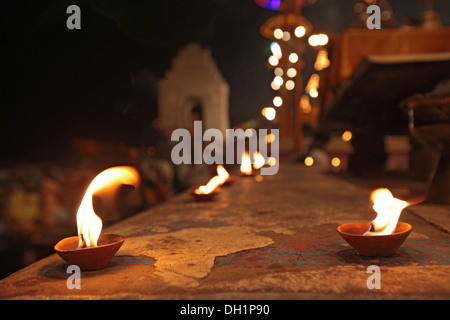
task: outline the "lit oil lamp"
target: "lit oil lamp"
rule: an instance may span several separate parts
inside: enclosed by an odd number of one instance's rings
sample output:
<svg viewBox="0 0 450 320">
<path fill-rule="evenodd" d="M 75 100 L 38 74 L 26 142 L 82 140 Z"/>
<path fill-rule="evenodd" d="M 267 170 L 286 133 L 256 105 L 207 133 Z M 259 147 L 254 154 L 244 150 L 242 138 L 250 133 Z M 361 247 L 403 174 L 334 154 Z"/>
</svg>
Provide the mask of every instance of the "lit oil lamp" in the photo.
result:
<svg viewBox="0 0 450 320">
<path fill-rule="evenodd" d="M 385 188 L 375 189 L 371 194 L 371 199 L 373 203 L 373 210 L 377 213 L 377 217 L 371 222 L 349 223 L 339 226 L 337 230 L 341 237 L 345 240 L 361 255 L 366 256 L 381 257 L 392 256 L 407 238 L 411 231 L 412 227 L 410 224 L 398 221 L 402 211 L 406 207 L 410 205 L 416 204 L 424 200 L 423 198 L 408 202 L 394 198 L 391 192 Z"/>
<path fill-rule="evenodd" d="M 262 168 L 266 163 L 264 156 L 262 156 L 259 152 L 255 152 L 253 155 L 253 160 L 254 160 L 253 164 L 253 168 L 256 170 L 258 170 Z"/>
<path fill-rule="evenodd" d="M 221 185 L 225 186 L 228 185 L 229 185 L 234 182 L 234 177 L 230 175 L 227 171 L 222 165 L 218 165 L 217 168 L 217 174 L 221 179 Z"/>
<path fill-rule="evenodd" d="M 201 186 L 196 189 L 190 189 L 188 192 L 192 195 L 195 200 L 200 201 L 208 201 L 213 200 L 216 195 L 221 191 L 219 187 L 225 184 L 231 183 L 234 181 L 227 171 L 222 165 L 218 165 L 217 170 L 217 175 L 212 178 L 206 185 Z"/>
<path fill-rule="evenodd" d="M 195 189 L 191 189 L 188 191 L 195 200 L 200 201 L 209 201 L 214 199 L 216 195 L 220 192 L 220 188 L 218 187 L 222 184 L 222 180 L 219 176 L 215 176 L 205 185 L 203 185 L 194 190 Z"/>
<path fill-rule="evenodd" d="M 62 240 L 57 243 L 54 248 L 58 255 L 64 260 L 70 264 L 79 266 L 81 270 L 95 270 L 103 268 L 107 266 L 109 262 L 122 245 L 125 239 L 123 236 L 112 234 L 101 235 L 102 225 L 102 219 L 98 217 L 94 211 L 92 200 L 93 195 L 100 191 L 105 191 L 112 192 L 118 188 L 122 184 L 137 186 L 139 182 L 139 174 L 135 168 L 123 166 L 109 168 L 103 171 L 95 177 L 89 186 L 83 198 L 77 213 L 77 220 L 78 236 L 69 237 Z"/>
<path fill-rule="evenodd" d="M 248 177 L 253 175 L 253 173 L 251 159 L 248 152 L 244 152 L 242 156 L 241 161 L 240 172 L 241 176 Z"/>
</svg>

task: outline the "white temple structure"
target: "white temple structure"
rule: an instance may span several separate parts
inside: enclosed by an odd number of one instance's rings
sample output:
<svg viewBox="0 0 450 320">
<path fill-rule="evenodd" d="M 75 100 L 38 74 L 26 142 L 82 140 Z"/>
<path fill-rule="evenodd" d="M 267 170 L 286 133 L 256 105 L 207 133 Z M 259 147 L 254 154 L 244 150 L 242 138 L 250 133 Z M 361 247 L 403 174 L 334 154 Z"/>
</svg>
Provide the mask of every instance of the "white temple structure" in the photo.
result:
<svg viewBox="0 0 450 320">
<path fill-rule="evenodd" d="M 180 51 L 177 57 L 173 60 L 171 69 L 167 71 L 165 77 L 158 82 L 158 101 L 159 121 L 162 127 L 168 129 L 185 128 L 189 130 L 192 129 L 194 120 L 203 120 L 203 131 L 212 128 L 220 129 L 225 136 L 225 130 L 230 127 L 229 120 L 229 87 L 218 68 L 208 49 L 202 49 L 197 43 L 190 43 Z"/>
</svg>

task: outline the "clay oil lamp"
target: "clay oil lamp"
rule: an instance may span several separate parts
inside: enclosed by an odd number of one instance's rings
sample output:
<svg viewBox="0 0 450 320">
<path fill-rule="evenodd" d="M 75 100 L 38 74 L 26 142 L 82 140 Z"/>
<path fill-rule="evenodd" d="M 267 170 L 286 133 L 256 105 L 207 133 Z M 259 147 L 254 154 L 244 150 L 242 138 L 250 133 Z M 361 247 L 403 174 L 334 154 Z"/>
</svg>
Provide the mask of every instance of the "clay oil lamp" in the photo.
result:
<svg viewBox="0 0 450 320">
<path fill-rule="evenodd" d="M 95 177 L 87 189 L 79 208 L 76 216 L 77 222 L 78 236 L 74 236 L 63 239 L 56 244 L 54 248 L 56 252 L 63 260 L 72 265 L 77 265 L 82 271 L 102 269 L 106 267 L 122 245 L 125 239 L 123 236 L 115 234 L 101 234 L 102 226 L 102 219 L 94 213 L 93 202 L 93 195 L 98 192 L 112 192 L 123 184 L 130 185 L 137 187 L 139 180 L 139 174 L 135 168 L 123 166 L 106 169 Z"/>
<path fill-rule="evenodd" d="M 371 199 L 373 203 L 373 208 L 377 215 L 375 219 L 371 222 L 362 222 L 348 223 L 340 225 L 337 230 L 341 237 L 351 245 L 361 256 L 382 257 L 386 257 L 394 255 L 399 247 L 401 246 L 411 232 L 412 228 L 410 224 L 398 221 L 402 210 L 407 206 L 421 202 L 424 199 L 418 199 L 409 202 L 403 201 L 393 197 L 392 193 L 387 188 L 381 188 L 371 192 Z"/>
</svg>

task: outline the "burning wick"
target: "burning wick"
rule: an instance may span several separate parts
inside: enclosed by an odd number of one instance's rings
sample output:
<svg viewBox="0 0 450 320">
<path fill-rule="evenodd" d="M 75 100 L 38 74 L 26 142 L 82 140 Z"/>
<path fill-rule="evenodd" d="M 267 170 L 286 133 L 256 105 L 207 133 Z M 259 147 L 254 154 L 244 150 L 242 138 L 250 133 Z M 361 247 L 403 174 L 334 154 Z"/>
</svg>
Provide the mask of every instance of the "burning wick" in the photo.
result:
<svg viewBox="0 0 450 320">
<path fill-rule="evenodd" d="M 377 217 L 371 222 L 369 230 L 363 234 L 368 236 L 377 235 L 387 235 L 391 234 L 395 231 L 398 221 L 403 209 L 408 206 L 422 202 L 425 198 L 418 198 L 412 201 L 403 201 L 393 197 L 392 193 L 386 188 L 375 189 L 371 194 L 371 199 L 373 203 L 373 210 L 377 213 Z"/>
<path fill-rule="evenodd" d="M 61 239 L 53 248 L 61 258 L 71 265 L 76 265 L 82 270 L 96 270 L 104 268 L 108 265 L 110 261 L 125 241 L 125 237 L 115 234 L 101 234 L 102 228 L 102 219 L 95 214 L 93 206 L 92 196 L 98 192 L 105 194 L 113 194 L 121 184 L 132 185 L 137 188 L 139 181 L 139 173 L 135 168 L 126 166 L 119 166 L 110 168 L 103 171 L 94 178 L 87 189 L 79 207 L 76 218 L 78 231 L 78 235 Z"/>
<path fill-rule="evenodd" d="M 248 152 L 245 152 L 242 154 L 240 170 L 242 176 L 250 176 L 253 174 L 252 169 L 251 159 Z"/>
<path fill-rule="evenodd" d="M 78 235 L 79 239 L 78 244 L 78 248 L 93 247 L 97 247 L 97 242 L 102 230 L 102 219 L 95 214 L 93 207 L 92 198 L 95 193 L 101 190 L 113 190 L 123 184 L 128 184 L 136 187 L 139 182 L 139 174 L 135 168 L 123 166 L 106 169 L 95 177 L 89 186 L 83 198 L 77 213 L 77 219 Z"/>
<path fill-rule="evenodd" d="M 81 245 L 79 245 L 79 248 L 82 248 L 87 247 L 86 242 L 86 241 L 83 234 L 80 234 Z"/>
</svg>

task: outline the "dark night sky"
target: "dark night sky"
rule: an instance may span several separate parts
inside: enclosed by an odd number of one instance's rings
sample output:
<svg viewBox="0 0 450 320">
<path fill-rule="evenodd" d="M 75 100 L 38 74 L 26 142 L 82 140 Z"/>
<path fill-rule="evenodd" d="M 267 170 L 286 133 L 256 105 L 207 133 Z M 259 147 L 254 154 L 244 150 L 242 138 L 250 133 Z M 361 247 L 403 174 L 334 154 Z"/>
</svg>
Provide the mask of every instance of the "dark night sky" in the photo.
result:
<svg viewBox="0 0 450 320">
<path fill-rule="evenodd" d="M 217 0 L 111 1 L 103 0 L 69 1 L 54 0 L 50 1 L 14 1 L 2 5 L 0 33 L 2 33 L 1 80 L 2 95 L 0 140 L 2 157 L 18 158 L 36 150 L 67 146 L 74 135 L 134 143 L 140 143 L 136 139 L 156 116 L 156 92 L 139 92 L 131 83 L 130 74 L 145 71 L 151 74 L 155 81 L 163 76 L 180 48 L 192 40 L 210 49 L 231 89 L 230 112 L 232 124 L 243 121 L 256 114 L 271 101 L 273 94 L 270 88 L 273 73 L 264 67 L 270 42 L 259 35 L 259 26 L 275 13 L 259 7 L 251 0 Z M 353 0 L 320 0 L 303 11 L 314 26 L 314 32 L 336 32 L 345 28 L 354 17 L 352 12 Z M 396 0 L 391 2 L 399 16 L 416 18 L 422 10 L 422 1 Z M 67 30 L 66 25 L 66 7 L 76 3 L 81 9 L 81 30 Z M 448 0 L 434 1 L 444 23 L 448 25 Z"/>
</svg>

